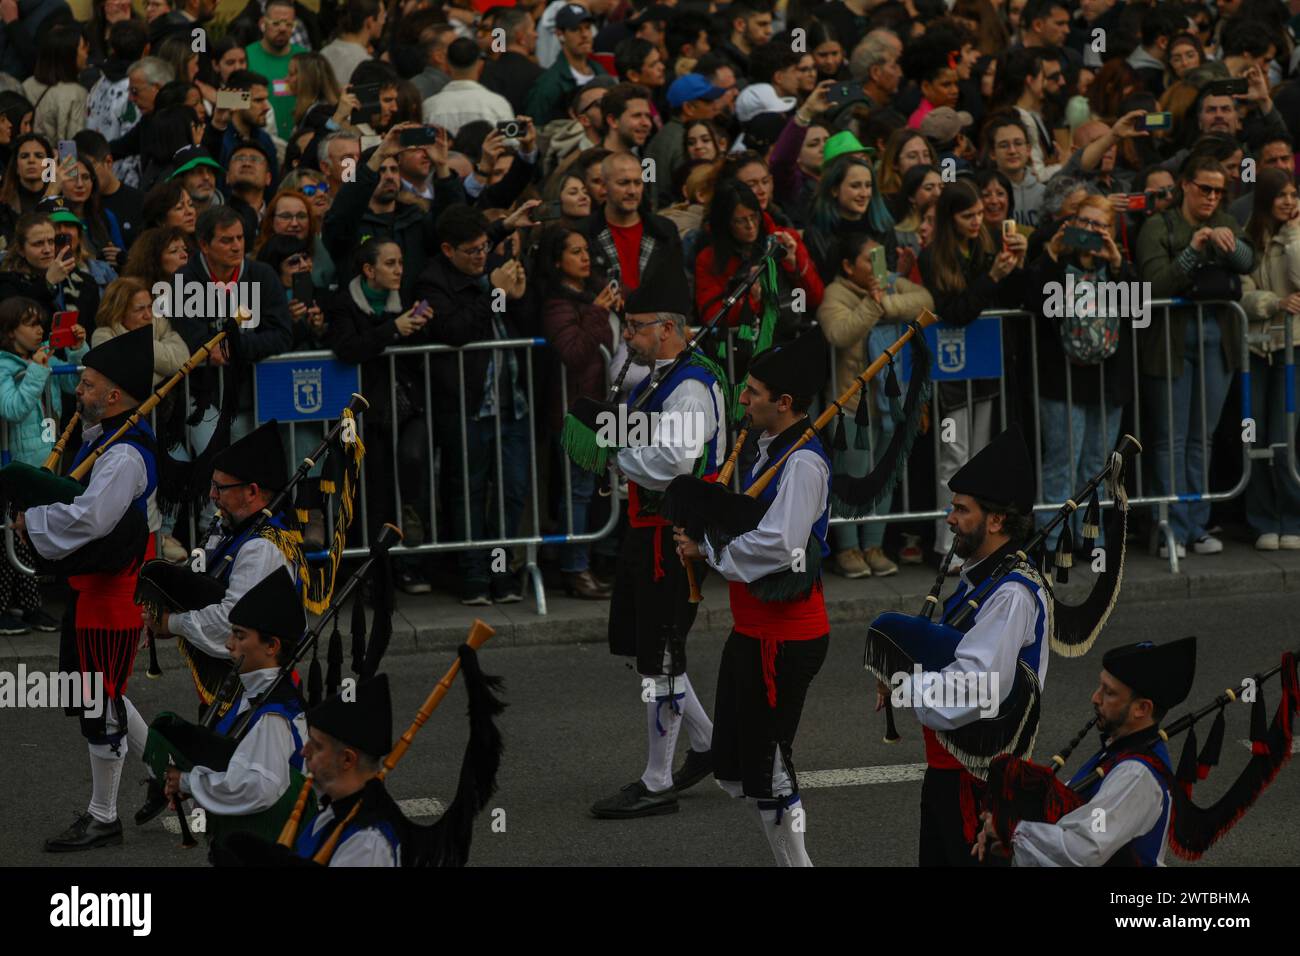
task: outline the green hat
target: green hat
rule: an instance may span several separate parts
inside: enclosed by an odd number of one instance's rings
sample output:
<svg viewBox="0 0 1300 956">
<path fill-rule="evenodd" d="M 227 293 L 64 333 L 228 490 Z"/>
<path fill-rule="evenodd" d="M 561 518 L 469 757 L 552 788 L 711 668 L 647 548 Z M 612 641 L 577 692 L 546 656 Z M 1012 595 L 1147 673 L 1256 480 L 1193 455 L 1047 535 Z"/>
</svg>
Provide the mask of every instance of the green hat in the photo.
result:
<svg viewBox="0 0 1300 956">
<path fill-rule="evenodd" d="M 852 132 L 846 130 L 833 135 L 825 142 L 823 150 L 823 163 L 827 164 L 842 155 L 852 153 L 875 153 L 872 149 L 863 145 Z"/>
<path fill-rule="evenodd" d="M 62 196 L 44 198 L 38 203 L 36 211 L 49 217 L 52 222 L 74 224 L 85 230 L 86 225 L 65 203 Z"/>
<path fill-rule="evenodd" d="M 177 151 L 173 158 L 172 163 L 173 168 L 165 178 L 169 181 L 199 166 L 209 166 L 216 170 L 223 170 L 222 166 L 201 146 L 189 146 Z"/>
</svg>

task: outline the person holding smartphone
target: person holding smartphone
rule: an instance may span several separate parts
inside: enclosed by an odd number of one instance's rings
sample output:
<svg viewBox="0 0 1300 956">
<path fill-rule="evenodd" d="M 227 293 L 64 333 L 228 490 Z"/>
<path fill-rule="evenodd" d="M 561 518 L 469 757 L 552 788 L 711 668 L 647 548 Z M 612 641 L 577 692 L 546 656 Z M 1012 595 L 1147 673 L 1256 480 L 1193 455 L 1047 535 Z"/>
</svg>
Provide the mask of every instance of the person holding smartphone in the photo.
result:
<svg viewBox="0 0 1300 956">
<path fill-rule="evenodd" d="M 1039 410 L 1042 430 L 1042 490 L 1046 502 L 1066 501 L 1078 487 L 1100 471 L 1118 439 L 1123 411 L 1133 398 L 1133 323 L 1128 317 L 1136 303 L 1121 316 L 1118 309 L 1106 309 L 1101 283 L 1127 283 L 1136 279 L 1136 271 L 1115 236 L 1116 211 L 1106 196 L 1088 195 L 1078 205 L 1073 214 L 1063 219 L 1028 270 L 1025 307 L 1036 315 Z M 1081 512 L 1075 512 L 1071 525 L 1074 541 L 1082 544 Z M 1053 295 L 1068 295 L 1071 288 L 1076 294 L 1068 309 Z M 1096 308 L 1087 304 L 1085 286 L 1098 295 Z M 1049 549 L 1056 548 L 1060 528 L 1048 540 Z"/>
<path fill-rule="evenodd" d="M 11 296 L 22 296 L 34 300 L 49 314 L 60 310 L 63 304 L 60 288 L 77 267 L 76 259 L 69 245 L 56 246 L 56 227 L 47 215 L 36 211 L 19 216 L 11 242 L 0 265 L 0 302 Z"/>
<path fill-rule="evenodd" d="M 407 547 L 422 545 L 431 515 L 421 513 L 420 506 L 429 500 L 426 484 L 430 476 L 426 415 L 422 363 L 418 357 L 390 358 L 384 354 L 391 347 L 426 341 L 425 327 L 434 317 L 434 310 L 423 300 L 408 306 L 402 293 L 405 265 L 402 247 L 389 238 L 371 238 L 362 243 L 355 254 L 358 273 L 345 288 L 325 299 L 323 311 L 327 332 L 326 343 L 340 361 L 361 366 L 361 389 L 371 402 L 367 413 L 367 515 L 373 535 L 383 522 L 400 523 Z M 407 594 L 429 593 L 431 585 L 418 559 L 394 558 L 394 582 Z M 400 479 L 403 505 L 399 518 L 392 490 Z M 398 476 L 392 474 L 392 441 L 397 441 Z M 287 258 L 281 264 L 281 275 L 289 267 Z"/>
</svg>

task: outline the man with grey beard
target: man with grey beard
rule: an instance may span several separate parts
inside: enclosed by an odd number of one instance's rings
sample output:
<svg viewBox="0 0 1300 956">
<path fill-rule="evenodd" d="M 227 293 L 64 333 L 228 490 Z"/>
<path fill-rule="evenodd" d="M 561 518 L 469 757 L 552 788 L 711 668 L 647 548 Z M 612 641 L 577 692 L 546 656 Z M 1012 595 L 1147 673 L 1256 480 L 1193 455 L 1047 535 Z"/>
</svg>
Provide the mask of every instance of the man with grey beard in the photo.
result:
<svg viewBox="0 0 1300 956">
<path fill-rule="evenodd" d="M 141 633 L 141 616 L 133 598 L 140 561 L 153 556 L 154 535 L 162 523 L 153 500 L 157 483 L 156 442 L 147 419 L 131 422 L 131 414 L 153 391 L 153 331 L 147 326 L 115 337 L 86 353 L 75 400 L 83 423 L 83 443 L 74 460 L 74 467 L 97 453 L 82 493 L 68 504 L 57 503 L 26 509 L 15 522 L 45 565 L 68 579 L 72 597 L 64 618 L 60 650 L 60 672 L 84 675 L 101 672 L 109 706 L 92 718 L 82 708 L 67 708 L 68 715 L 80 717 L 81 730 L 88 743 L 93 789 L 88 809 L 67 829 L 44 844 L 49 852 L 77 851 L 122 843 L 122 827 L 117 812 L 117 793 L 127 749 L 142 754 L 148 726 L 124 695 Z M 110 443 L 109 439 L 128 424 L 124 436 Z"/>
</svg>

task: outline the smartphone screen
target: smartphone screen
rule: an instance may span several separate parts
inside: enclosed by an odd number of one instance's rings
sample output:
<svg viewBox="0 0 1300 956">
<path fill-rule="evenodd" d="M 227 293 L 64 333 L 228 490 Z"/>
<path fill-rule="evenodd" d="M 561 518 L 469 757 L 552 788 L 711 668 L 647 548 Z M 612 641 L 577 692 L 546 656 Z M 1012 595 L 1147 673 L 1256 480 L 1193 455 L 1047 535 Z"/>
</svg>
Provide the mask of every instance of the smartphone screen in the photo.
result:
<svg viewBox="0 0 1300 956">
<path fill-rule="evenodd" d="M 1140 128 L 1148 131 L 1155 130 L 1164 130 L 1172 128 L 1172 112 L 1153 112 L 1145 114 L 1140 123 Z"/>
<path fill-rule="evenodd" d="M 293 299 L 302 303 L 309 308 L 314 304 L 314 289 L 310 272 L 300 272 L 294 274 L 292 278 L 292 287 Z"/>
<path fill-rule="evenodd" d="M 869 253 L 872 270 L 877 280 L 883 283 L 887 277 L 887 269 L 884 248 L 878 245 L 871 249 Z"/>
</svg>

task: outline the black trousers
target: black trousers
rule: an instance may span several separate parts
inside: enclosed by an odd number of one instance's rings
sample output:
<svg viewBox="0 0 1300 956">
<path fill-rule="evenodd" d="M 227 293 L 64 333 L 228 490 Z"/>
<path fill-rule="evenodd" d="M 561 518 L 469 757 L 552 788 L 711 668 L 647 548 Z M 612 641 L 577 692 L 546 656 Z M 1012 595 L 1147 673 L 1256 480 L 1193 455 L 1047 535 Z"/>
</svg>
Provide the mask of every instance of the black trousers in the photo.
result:
<svg viewBox="0 0 1300 956">
<path fill-rule="evenodd" d="M 952 867 L 1008 865 L 1006 859 L 989 855 L 983 865 L 970 852 L 978 830 L 978 819 L 987 785 L 962 770 L 949 770 L 927 767 L 922 783 L 919 865 L 923 867 L 946 866 Z M 968 814 L 973 814 L 975 828 L 974 835 L 968 836 Z"/>
<path fill-rule="evenodd" d="M 769 706 L 762 670 L 762 642 L 733 630 L 724 645 L 715 700 L 714 730 L 712 748 L 717 781 L 741 781 L 745 797 L 772 799 L 774 763 L 778 747 L 794 793 L 799 793 L 792 749 L 808 689 L 828 653 L 829 635 L 810 640 L 780 642 L 776 656 L 775 675 L 777 698 L 775 707 Z"/>
<path fill-rule="evenodd" d="M 610 610 L 608 637 L 611 654 L 635 657 L 638 674 L 645 676 L 665 675 L 664 654 L 666 649 L 673 650 L 668 675 L 679 676 L 686 671 L 685 640 L 695 620 L 698 606 L 689 602 L 689 588 L 685 570 L 676 553 L 671 526 L 628 528 L 619 554 Z M 697 580 L 702 580 L 705 566 L 702 562 L 695 562 Z M 656 567 L 662 572 L 656 581 Z M 659 557 L 656 562 L 656 537 Z"/>
</svg>

